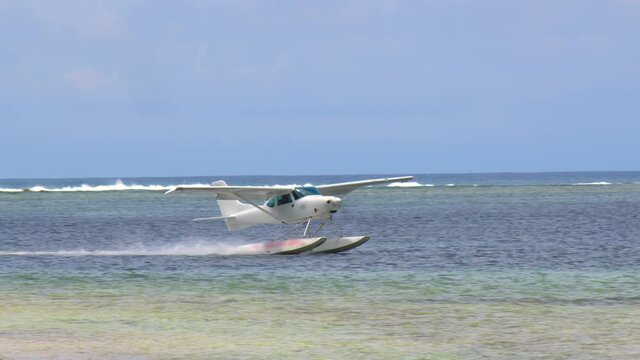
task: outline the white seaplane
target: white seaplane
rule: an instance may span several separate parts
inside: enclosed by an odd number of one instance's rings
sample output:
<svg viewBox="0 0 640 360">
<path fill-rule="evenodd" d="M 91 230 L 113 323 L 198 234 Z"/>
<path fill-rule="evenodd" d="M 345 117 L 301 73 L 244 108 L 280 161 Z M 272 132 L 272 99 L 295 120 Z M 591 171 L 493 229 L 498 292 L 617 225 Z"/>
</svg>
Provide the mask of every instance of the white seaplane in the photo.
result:
<svg viewBox="0 0 640 360">
<path fill-rule="evenodd" d="M 360 187 L 379 184 L 410 181 L 414 176 L 403 176 L 312 186 L 229 186 L 222 179 L 206 186 L 175 186 L 165 193 L 188 192 L 199 192 L 215 194 L 222 216 L 195 219 L 192 221 L 215 220 L 223 220 L 230 231 L 242 229 L 261 224 L 290 224 L 299 225 L 306 224 L 301 238 L 284 240 L 275 239 L 269 242 L 250 244 L 241 246 L 247 250 L 258 253 L 281 254 L 295 254 L 308 251 L 315 253 L 340 252 L 354 248 L 366 242 L 369 236 L 331 237 L 316 236 L 317 234 L 342 206 L 342 197 Z M 310 225 L 313 220 L 321 222 L 313 234 Z"/>
</svg>

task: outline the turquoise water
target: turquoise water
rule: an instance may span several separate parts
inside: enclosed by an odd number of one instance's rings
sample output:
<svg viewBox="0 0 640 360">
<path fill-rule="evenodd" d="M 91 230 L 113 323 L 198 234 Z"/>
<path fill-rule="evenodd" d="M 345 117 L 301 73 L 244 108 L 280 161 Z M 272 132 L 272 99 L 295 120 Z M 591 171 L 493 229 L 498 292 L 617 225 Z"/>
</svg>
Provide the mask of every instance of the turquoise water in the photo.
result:
<svg viewBox="0 0 640 360">
<path fill-rule="evenodd" d="M 189 219 L 217 215 L 216 203 L 206 195 L 165 195 L 158 187 L 187 183 L 207 183 L 218 178 L 196 178 L 96 179 L 43 180 L 0 180 L 0 252 L 0 358 L 150 358 L 423 358 L 427 359 L 524 358 L 636 359 L 640 356 L 640 173 L 556 173 L 544 174 L 419 175 L 413 187 L 366 187 L 349 195 L 329 232 L 371 236 L 371 240 L 361 247 L 339 254 L 287 256 L 235 255 L 237 246 L 272 236 L 274 228 L 265 226 L 229 234 L 221 222 L 193 223 Z M 320 184 L 360 177 L 327 176 L 321 177 L 235 177 L 227 182 L 241 184 Z M 37 186 L 50 190 L 46 192 L 22 191 Z M 126 190 L 134 184 L 154 190 Z"/>
</svg>

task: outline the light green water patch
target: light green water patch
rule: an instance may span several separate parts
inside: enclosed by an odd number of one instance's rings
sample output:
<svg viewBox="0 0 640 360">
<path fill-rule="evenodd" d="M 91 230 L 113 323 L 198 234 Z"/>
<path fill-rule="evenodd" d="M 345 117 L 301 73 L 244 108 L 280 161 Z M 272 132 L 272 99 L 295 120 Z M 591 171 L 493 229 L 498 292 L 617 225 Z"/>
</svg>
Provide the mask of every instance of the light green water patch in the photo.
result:
<svg viewBox="0 0 640 360">
<path fill-rule="evenodd" d="M 464 270 L 466 271 L 421 273 L 409 271 L 385 271 L 352 273 L 340 271 L 324 272 L 307 271 L 303 274 L 290 275 L 283 271 L 209 274 L 201 272 L 163 273 L 128 272 L 112 273 L 107 275 L 83 274 L 64 275 L 60 274 L 0 274 L 0 298 L 6 298 L 16 294 L 38 298 L 96 298 L 119 299 L 130 295 L 167 298 L 173 296 L 197 300 L 210 298 L 213 293 L 219 298 L 239 296 L 276 300 L 283 297 L 314 298 L 348 297 L 356 300 L 369 299 L 397 299 L 407 301 L 461 303 L 498 302 L 564 303 L 579 304 L 620 305 L 640 303 L 640 274 L 631 270 L 552 271 L 524 270 L 496 271 Z"/>
<path fill-rule="evenodd" d="M 0 339 L 0 351 L 7 356 L 18 357 L 22 354 L 43 354 L 62 357 L 86 354 L 98 357 L 138 356 L 143 358 L 220 356 L 227 357 L 260 358 L 268 357 L 289 358 L 309 357 L 314 358 L 358 357 L 381 358 L 550 358 L 574 357 L 587 358 L 636 358 L 640 354 L 640 308 L 636 306 L 603 307 L 514 304 L 414 304 L 403 302 L 356 302 L 338 297 L 330 301 L 318 301 L 312 308 L 293 299 L 282 299 L 276 303 L 250 298 L 239 298 L 222 306 L 208 303 L 177 304 L 159 299 L 139 299 L 123 304 L 108 304 L 90 299 L 81 302 L 68 300 L 3 307 L 0 313 L 3 335 Z"/>
<path fill-rule="evenodd" d="M 317 273 L 295 276 L 273 273 L 268 275 L 251 273 L 207 277 L 200 274 L 114 274 L 99 276 L 27 274 L 6 274 L 0 277 L 0 354 L 10 358 L 70 357 L 201 358 L 217 357 L 236 358 L 414 358 L 455 359 L 486 358 L 637 358 L 640 354 L 640 324 L 639 277 L 631 272 L 619 271 L 582 272 L 537 272 L 533 271 L 495 272 L 468 271 L 464 272 L 427 274 L 391 272 L 361 274 Z"/>
</svg>

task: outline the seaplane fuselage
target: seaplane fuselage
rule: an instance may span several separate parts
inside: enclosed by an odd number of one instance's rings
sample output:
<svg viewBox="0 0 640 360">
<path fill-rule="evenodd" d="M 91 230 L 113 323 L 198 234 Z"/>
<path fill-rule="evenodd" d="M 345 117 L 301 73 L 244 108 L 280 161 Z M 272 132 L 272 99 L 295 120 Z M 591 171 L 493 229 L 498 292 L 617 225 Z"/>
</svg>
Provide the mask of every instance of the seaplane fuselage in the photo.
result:
<svg viewBox="0 0 640 360">
<path fill-rule="evenodd" d="M 326 219 L 336 212 L 340 209 L 342 200 L 334 196 L 310 195 L 289 201 L 285 199 L 286 203 L 269 203 L 269 201 L 263 205 L 259 209 L 252 207 L 233 215 L 233 217 L 237 223 L 250 225 L 265 224 L 294 223 L 309 219 Z"/>
<path fill-rule="evenodd" d="M 273 196 L 262 205 L 253 206 L 233 199 L 226 200 L 224 195 L 218 195 L 217 199 L 227 225 L 231 229 L 238 229 L 263 224 L 297 223 L 311 219 L 327 219 L 341 208 L 342 200 L 338 197 L 321 195 L 315 187 L 299 187 L 288 193 Z"/>
</svg>

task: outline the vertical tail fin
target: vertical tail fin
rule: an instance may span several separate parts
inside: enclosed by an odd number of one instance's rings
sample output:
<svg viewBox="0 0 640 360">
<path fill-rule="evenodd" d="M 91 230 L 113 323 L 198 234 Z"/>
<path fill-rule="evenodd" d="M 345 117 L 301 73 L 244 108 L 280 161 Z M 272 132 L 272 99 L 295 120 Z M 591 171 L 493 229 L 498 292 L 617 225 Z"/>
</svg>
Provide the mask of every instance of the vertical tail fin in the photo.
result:
<svg viewBox="0 0 640 360">
<path fill-rule="evenodd" d="M 247 204 L 242 203 L 237 200 L 221 200 L 216 197 L 216 200 L 220 209 L 222 216 L 227 217 L 232 217 L 233 215 L 245 210 L 252 208 L 252 206 Z M 232 219 L 225 219 L 226 227 L 231 231 L 236 230 L 243 227 L 240 227 L 236 224 L 235 219 L 231 218 Z M 213 186 L 228 186 L 224 180 L 219 180 L 212 183 Z"/>
</svg>

